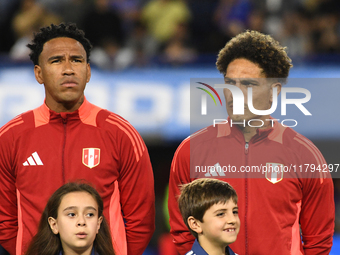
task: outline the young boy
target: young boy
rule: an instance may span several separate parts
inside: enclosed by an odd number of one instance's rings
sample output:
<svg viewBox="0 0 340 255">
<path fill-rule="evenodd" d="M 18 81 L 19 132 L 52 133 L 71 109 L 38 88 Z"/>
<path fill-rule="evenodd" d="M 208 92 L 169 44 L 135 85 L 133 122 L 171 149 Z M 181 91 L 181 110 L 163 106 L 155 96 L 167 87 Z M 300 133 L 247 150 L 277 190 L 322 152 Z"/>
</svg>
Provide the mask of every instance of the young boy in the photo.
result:
<svg viewBox="0 0 340 255">
<path fill-rule="evenodd" d="M 180 195 L 178 201 L 179 207 L 184 221 L 189 230 L 196 238 L 191 250 L 186 255 L 237 255 L 227 246 L 235 241 L 240 228 L 240 220 L 238 214 L 237 202 L 238 198 L 236 192 L 228 183 L 216 179 L 200 178 L 182 186 Z"/>
</svg>

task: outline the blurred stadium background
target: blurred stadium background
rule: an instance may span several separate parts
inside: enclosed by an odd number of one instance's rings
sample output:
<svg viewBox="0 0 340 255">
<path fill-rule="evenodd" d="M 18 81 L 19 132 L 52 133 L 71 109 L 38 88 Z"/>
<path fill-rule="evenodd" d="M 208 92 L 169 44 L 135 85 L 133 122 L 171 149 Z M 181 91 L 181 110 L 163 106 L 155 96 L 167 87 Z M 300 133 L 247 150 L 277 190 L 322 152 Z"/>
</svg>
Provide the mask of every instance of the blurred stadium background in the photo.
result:
<svg viewBox="0 0 340 255">
<path fill-rule="evenodd" d="M 172 157 L 179 143 L 190 134 L 190 78 L 222 78 L 215 68 L 216 54 L 230 38 L 246 29 L 253 29 L 270 34 L 288 48 L 288 54 L 292 58 L 294 66 L 289 76 L 293 78 L 320 78 L 320 87 L 317 93 L 312 92 L 310 107 L 319 111 L 312 120 L 299 126 L 299 131 L 313 141 L 322 152 L 329 164 L 340 164 L 340 127 L 339 102 L 340 86 L 336 86 L 340 73 L 340 2 L 335 0 L 169 0 L 0 0 L 0 127 L 18 114 L 38 106 L 44 101 L 44 89 L 34 80 L 33 67 L 28 58 L 28 49 L 24 46 L 30 41 L 32 33 L 42 26 L 62 22 L 74 22 L 83 29 L 94 46 L 90 61 L 94 72 L 85 92 L 90 101 L 121 115 L 132 123 L 144 138 L 148 147 L 154 171 L 156 200 L 156 231 L 146 253 L 164 255 L 175 255 L 169 234 L 166 209 L 166 190 Z M 332 254 L 340 254 L 340 180 L 335 178 L 336 226 Z M 323 78 L 326 84 L 326 78 L 333 78 L 335 86 L 321 87 Z M 321 92 L 331 88 L 331 98 Z M 323 113 L 327 102 L 328 115 Z"/>
</svg>

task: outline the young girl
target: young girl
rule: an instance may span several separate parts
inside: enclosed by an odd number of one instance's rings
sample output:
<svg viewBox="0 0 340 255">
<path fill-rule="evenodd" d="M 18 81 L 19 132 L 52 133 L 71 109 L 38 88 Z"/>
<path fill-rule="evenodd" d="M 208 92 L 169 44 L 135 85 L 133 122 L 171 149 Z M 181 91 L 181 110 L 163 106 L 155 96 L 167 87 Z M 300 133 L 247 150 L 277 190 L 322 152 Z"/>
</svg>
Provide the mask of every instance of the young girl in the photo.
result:
<svg viewBox="0 0 340 255">
<path fill-rule="evenodd" d="M 39 223 L 38 233 L 34 237 L 25 255 L 71 255 L 75 254 L 88 255 L 114 255 L 110 232 L 108 225 L 103 215 L 103 202 L 97 191 L 92 187 L 87 184 L 78 182 L 74 183 L 68 183 L 59 188 L 50 198 L 46 206 Z"/>
</svg>

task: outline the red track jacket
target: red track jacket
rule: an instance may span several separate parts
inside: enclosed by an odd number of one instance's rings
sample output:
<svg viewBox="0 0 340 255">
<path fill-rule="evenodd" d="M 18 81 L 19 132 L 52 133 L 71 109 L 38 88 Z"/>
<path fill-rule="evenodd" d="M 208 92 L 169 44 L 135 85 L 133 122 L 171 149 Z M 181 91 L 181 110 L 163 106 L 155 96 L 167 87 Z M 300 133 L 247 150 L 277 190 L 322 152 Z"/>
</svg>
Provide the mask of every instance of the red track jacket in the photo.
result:
<svg viewBox="0 0 340 255">
<path fill-rule="evenodd" d="M 178 208 L 177 199 L 180 185 L 201 177 L 212 177 L 226 181 L 234 187 L 238 195 L 238 203 L 241 228 L 236 242 L 230 245 L 234 252 L 243 255 L 260 255 L 273 254 L 277 255 L 328 254 L 331 250 L 335 216 L 333 183 L 326 162 L 317 148 L 307 139 L 290 128 L 282 127 L 280 123 L 275 123 L 274 128 L 263 130 L 258 130 L 256 135 L 247 144 L 239 127 L 226 124 L 206 128 L 184 140 L 178 148 L 174 156 L 171 169 L 169 185 L 169 206 L 171 233 L 180 254 L 184 254 L 191 249 L 194 238 L 185 226 Z M 270 167 L 278 171 L 269 171 Z M 267 168 L 269 172 L 261 172 Z"/>
<path fill-rule="evenodd" d="M 72 113 L 56 113 L 48 109 L 45 104 L 34 110 L 21 114 L 0 129 L 0 244 L 13 255 L 20 255 L 26 250 L 27 246 L 37 229 L 41 214 L 51 194 L 62 185 L 70 181 L 84 179 L 92 183 L 101 195 L 104 203 L 104 214 L 110 225 L 116 255 L 137 254 L 141 255 L 148 244 L 154 231 L 155 225 L 154 186 L 153 173 L 147 149 L 142 139 L 135 129 L 125 120 L 115 114 L 92 105 L 86 99 L 80 108 Z"/>
</svg>

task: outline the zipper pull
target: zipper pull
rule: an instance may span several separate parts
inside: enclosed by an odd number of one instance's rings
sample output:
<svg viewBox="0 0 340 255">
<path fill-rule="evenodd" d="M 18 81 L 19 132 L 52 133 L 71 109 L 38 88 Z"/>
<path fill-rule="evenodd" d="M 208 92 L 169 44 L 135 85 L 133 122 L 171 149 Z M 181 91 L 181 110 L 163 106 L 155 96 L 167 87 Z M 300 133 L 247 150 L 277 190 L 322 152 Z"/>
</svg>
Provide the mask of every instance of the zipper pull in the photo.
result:
<svg viewBox="0 0 340 255">
<path fill-rule="evenodd" d="M 67 122 L 67 112 L 61 112 L 60 114 L 61 120 L 63 123 L 64 124 L 68 123 Z"/>
<path fill-rule="evenodd" d="M 249 148 L 249 144 L 247 141 L 245 144 L 245 154 L 248 154 Z"/>
<path fill-rule="evenodd" d="M 61 112 L 60 115 L 62 119 L 63 124 L 66 124 L 67 123 L 67 119 L 68 117 L 66 112 Z"/>
</svg>

